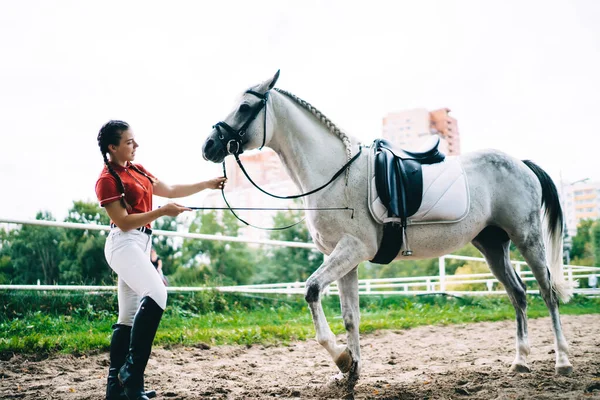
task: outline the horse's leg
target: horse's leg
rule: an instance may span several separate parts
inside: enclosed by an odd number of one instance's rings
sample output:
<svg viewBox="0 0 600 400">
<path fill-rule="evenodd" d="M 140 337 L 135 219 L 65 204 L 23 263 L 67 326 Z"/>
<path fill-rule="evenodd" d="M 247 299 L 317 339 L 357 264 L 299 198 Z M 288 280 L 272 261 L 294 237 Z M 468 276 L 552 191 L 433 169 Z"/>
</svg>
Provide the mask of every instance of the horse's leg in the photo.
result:
<svg viewBox="0 0 600 400">
<path fill-rule="evenodd" d="M 344 373 L 350 371 L 352 364 L 352 356 L 346 346 L 338 345 L 334 335 L 329 326 L 322 308 L 320 297 L 323 290 L 334 281 L 339 279 L 346 275 L 362 261 L 368 258 L 368 254 L 363 243 L 353 237 L 346 235 L 340 240 L 331 254 L 326 260 L 308 279 L 306 283 L 306 293 L 305 298 L 310 308 L 316 332 L 316 339 L 329 353 L 340 370 Z"/>
<path fill-rule="evenodd" d="M 347 351 L 340 356 L 338 366 L 343 363 L 345 369 L 349 369 L 349 381 L 357 382 L 360 374 L 360 352 L 359 333 L 360 315 L 358 285 L 358 267 L 356 267 L 344 276 L 338 279 L 338 285 L 340 296 L 340 302 L 342 314 L 347 335 Z M 345 367 L 350 363 L 350 368 Z"/>
<path fill-rule="evenodd" d="M 503 284 L 516 313 L 516 356 L 510 368 L 511 372 L 531 372 L 525 360 L 530 351 L 527 335 L 527 317 L 526 312 L 527 306 L 525 286 L 511 265 L 509 248 L 510 242 L 508 235 L 502 229 L 488 225 L 472 242 L 481 252 L 484 256 L 494 276 Z"/>
<path fill-rule="evenodd" d="M 550 274 L 546 260 L 545 248 L 541 232 L 541 223 L 538 212 L 535 212 L 531 218 L 534 221 L 530 225 L 532 229 L 521 237 L 512 238 L 517 247 L 533 273 L 538 283 L 541 295 L 545 302 L 550 313 L 555 340 L 556 363 L 555 368 L 557 374 L 566 375 L 570 374 L 573 369 L 568 357 L 568 345 L 562 331 L 558 306 L 558 299 L 553 291 L 550 279 Z"/>
</svg>

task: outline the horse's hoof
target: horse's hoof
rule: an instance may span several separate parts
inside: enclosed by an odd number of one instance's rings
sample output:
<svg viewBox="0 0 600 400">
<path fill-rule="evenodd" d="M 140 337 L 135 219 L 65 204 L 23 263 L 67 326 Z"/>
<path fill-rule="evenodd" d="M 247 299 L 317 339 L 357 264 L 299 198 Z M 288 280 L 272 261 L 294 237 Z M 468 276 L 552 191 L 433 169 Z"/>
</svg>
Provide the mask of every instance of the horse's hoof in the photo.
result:
<svg viewBox="0 0 600 400">
<path fill-rule="evenodd" d="M 565 376 L 569 375 L 573 372 L 573 368 L 572 365 L 568 364 L 567 365 L 559 366 L 558 365 L 555 369 L 557 375 L 561 375 Z"/>
<path fill-rule="evenodd" d="M 345 378 L 344 374 L 341 372 L 338 373 L 330 377 L 329 382 L 332 384 L 337 384 L 343 381 Z"/>
<path fill-rule="evenodd" d="M 352 358 L 351 352 L 346 348 L 342 354 L 335 360 L 335 362 L 337 366 L 342 373 L 346 373 L 349 372 L 354 362 Z"/>
<path fill-rule="evenodd" d="M 530 373 L 531 371 L 531 369 L 525 364 L 518 364 L 516 363 L 511 365 L 510 370 L 511 373 Z"/>
</svg>

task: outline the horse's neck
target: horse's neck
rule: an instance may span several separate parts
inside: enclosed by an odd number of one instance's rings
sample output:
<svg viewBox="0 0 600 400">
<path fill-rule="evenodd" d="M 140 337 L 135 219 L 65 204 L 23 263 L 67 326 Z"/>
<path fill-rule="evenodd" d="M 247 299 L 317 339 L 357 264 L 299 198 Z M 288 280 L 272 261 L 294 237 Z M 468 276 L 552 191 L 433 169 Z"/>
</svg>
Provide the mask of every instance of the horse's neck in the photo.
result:
<svg viewBox="0 0 600 400">
<path fill-rule="evenodd" d="M 294 101 L 278 93 L 276 97 L 272 95 L 275 120 L 273 124 L 274 133 L 269 145 L 280 157 L 283 164 L 291 178 L 302 192 L 314 189 L 328 181 L 334 173 L 346 163 L 346 151 L 343 142 L 328 130 L 326 126 L 312 114 Z"/>
</svg>

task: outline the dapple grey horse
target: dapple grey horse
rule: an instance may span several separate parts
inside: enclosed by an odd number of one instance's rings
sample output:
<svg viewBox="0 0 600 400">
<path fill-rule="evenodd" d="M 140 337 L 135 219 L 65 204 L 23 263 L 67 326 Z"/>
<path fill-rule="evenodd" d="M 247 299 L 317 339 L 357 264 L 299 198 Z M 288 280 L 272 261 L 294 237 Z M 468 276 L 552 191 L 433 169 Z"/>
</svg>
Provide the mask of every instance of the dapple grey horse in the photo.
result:
<svg viewBox="0 0 600 400">
<path fill-rule="evenodd" d="M 563 216 L 556 188 L 550 177 L 537 165 L 529 161 L 521 161 L 498 151 L 488 150 L 461 155 L 460 161 L 468 180 L 470 203 L 467 216 L 459 222 L 453 223 L 408 226 L 407 235 L 412 247 L 412 259 L 432 258 L 448 254 L 471 242 L 482 252 L 494 276 L 503 284 L 516 311 L 516 356 L 510 370 L 514 372 L 529 372 L 526 358 L 529 353 L 526 310 L 526 287 L 512 267 L 509 256 L 509 243 L 513 241 L 533 272 L 551 317 L 556 349 L 556 373 L 568 374 L 573 371 L 567 355 L 568 346 L 562 331 L 557 301 L 569 301 L 573 286 L 564 279 L 562 259 Z M 330 354 L 352 389 L 361 371 L 359 340 L 359 306 L 357 264 L 375 256 L 382 238 L 383 227 L 372 218 L 367 203 L 367 154 L 363 151 L 347 170 L 323 189 L 303 198 L 305 207 L 313 209 L 346 206 L 355 210 L 352 216 L 350 212 L 324 212 L 309 209 L 306 213 L 306 221 L 316 247 L 328 257 L 306 282 L 306 295 L 316 331 L 316 339 Z M 278 154 L 287 172 L 301 192 L 307 192 L 321 186 L 359 151 L 359 143 L 341 130 L 312 105 L 292 94 L 274 87 L 279 76 L 279 70 L 275 76 L 243 93 L 237 107 L 222 121 L 217 124 L 203 146 L 203 158 L 216 163 L 222 162 L 226 156 L 267 145 Z M 328 324 L 320 302 L 321 293 L 334 281 L 338 282 L 342 315 L 347 333 L 347 345 L 339 345 Z"/>
</svg>

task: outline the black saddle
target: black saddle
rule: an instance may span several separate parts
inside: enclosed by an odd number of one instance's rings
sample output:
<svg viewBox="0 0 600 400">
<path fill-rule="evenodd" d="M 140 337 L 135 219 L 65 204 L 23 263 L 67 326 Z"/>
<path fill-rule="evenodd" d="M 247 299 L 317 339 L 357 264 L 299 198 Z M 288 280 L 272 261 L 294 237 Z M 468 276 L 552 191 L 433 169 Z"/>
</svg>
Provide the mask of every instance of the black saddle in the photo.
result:
<svg viewBox="0 0 600 400">
<path fill-rule="evenodd" d="M 402 245 L 402 237 L 407 224 L 407 218 L 415 214 L 421 205 L 423 189 L 422 165 L 439 163 L 445 159 L 445 155 L 438 150 L 440 140 L 438 136 L 429 148 L 422 152 L 411 152 L 395 147 L 389 142 L 383 139 L 376 139 L 373 144 L 375 155 L 375 181 L 377 193 L 383 204 L 388 209 L 388 218 L 401 220 L 384 224 L 384 236 L 379 250 L 372 262 L 388 264 L 396 257 Z M 412 254 L 407 244 L 404 255 L 408 256 Z M 398 233 L 402 235 L 398 239 Z"/>
<path fill-rule="evenodd" d="M 434 136 L 434 140 L 421 152 L 412 152 L 393 145 L 393 144 L 384 139 L 377 139 L 373 142 L 376 148 L 384 148 L 392 152 L 395 156 L 404 160 L 412 160 L 419 161 L 420 164 L 433 164 L 441 162 L 445 159 L 445 155 L 439 151 L 440 136 Z"/>
</svg>

